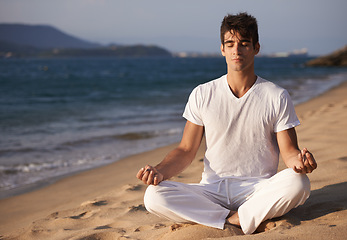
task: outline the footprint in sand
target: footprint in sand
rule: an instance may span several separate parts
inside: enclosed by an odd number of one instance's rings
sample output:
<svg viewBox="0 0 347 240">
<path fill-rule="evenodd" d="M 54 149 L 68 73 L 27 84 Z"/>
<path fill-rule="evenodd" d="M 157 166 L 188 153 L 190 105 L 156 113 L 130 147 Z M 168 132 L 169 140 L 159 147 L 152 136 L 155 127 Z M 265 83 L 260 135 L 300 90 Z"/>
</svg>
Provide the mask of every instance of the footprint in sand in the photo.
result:
<svg viewBox="0 0 347 240">
<path fill-rule="evenodd" d="M 55 212 L 51 214 L 45 219 L 50 219 L 51 218 L 55 219 L 59 218 L 59 212 Z"/>
<path fill-rule="evenodd" d="M 347 161 L 347 156 L 343 157 L 338 158 L 338 160 L 345 161 Z"/>
<path fill-rule="evenodd" d="M 322 106 L 319 110 L 322 112 L 327 112 L 328 111 L 335 106 L 334 104 L 330 103 L 328 104 L 326 104 Z"/>
<path fill-rule="evenodd" d="M 170 231 L 175 231 L 183 227 L 189 226 L 192 224 L 174 224 L 170 226 Z"/>
<path fill-rule="evenodd" d="M 92 203 L 92 205 L 97 206 L 103 206 L 108 204 L 107 200 L 103 200 L 99 201 Z"/>
<path fill-rule="evenodd" d="M 194 239 L 205 239 L 209 238 L 213 239 L 216 238 L 229 237 L 239 235 L 243 235 L 241 229 L 239 229 L 231 225 L 222 230 L 197 224 L 174 224 L 170 226 L 170 230 L 162 236 L 162 239 L 170 240 L 183 239 L 187 239 L 187 236 L 194 236 Z"/>
<path fill-rule="evenodd" d="M 102 225 L 104 226 L 99 226 L 93 229 L 96 230 L 102 230 L 109 229 L 113 228 L 107 225 Z"/>
<path fill-rule="evenodd" d="M 135 212 L 142 211 L 146 211 L 146 209 L 144 205 L 145 204 L 141 204 L 137 206 L 133 206 L 129 207 L 128 212 Z"/>
<path fill-rule="evenodd" d="M 84 212 L 80 214 L 75 216 L 70 216 L 70 218 L 75 219 L 81 219 L 85 218 L 85 216 L 87 213 L 88 212 Z"/>
<path fill-rule="evenodd" d="M 117 239 L 124 239 L 122 235 L 116 232 L 104 232 L 100 233 L 97 233 L 80 238 L 78 239 L 81 240 L 97 240 L 102 239 L 106 240 Z"/>
<path fill-rule="evenodd" d="M 89 205 L 94 206 L 103 206 L 108 204 L 108 201 L 106 200 L 101 200 L 95 201 L 95 200 L 93 201 L 87 201 L 82 203 L 81 206 L 85 206 Z"/>
<path fill-rule="evenodd" d="M 261 224 L 256 231 L 256 233 L 259 233 L 271 230 L 277 228 L 280 232 L 285 229 L 289 229 L 297 225 L 300 225 L 301 223 L 300 218 L 298 218 L 297 214 L 292 212 L 293 213 L 289 213 L 281 217 L 268 220 Z M 296 209 L 296 211 L 301 211 L 297 209 Z"/>
<path fill-rule="evenodd" d="M 160 224 L 149 225 L 145 225 L 135 228 L 133 232 L 140 232 L 144 231 L 157 230 L 163 228 L 167 227 L 166 226 L 166 225 L 159 223 Z"/>
<path fill-rule="evenodd" d="M 277 225 L 275 221 L 271 220 L 266 220 L 265 222 L 261 223 L 258 227 L 255 232 L 258 233 L 259 233 L 263 232 L 268 231 L 276 227 Z"/>
<path fill-rule="evenodd" d="M 144 185 L 142 184 L 137 184 L 135 185 L 129 184 L 124 186 L 123 185 L 123 189 L 126 191 L 139 191 L 143 189 L 144 187 Z"/>
<path fill-rule="evenodd" d="M 75 219 L 86 219 L 92 216 L 96 213 L 100 211 L 101 210 L 93 210 L 91 211 L 86 211 L 81 213 L 81 214 L 73 216 L 71 216 L 68 218 Z"/>
<path fill-rule="evenodd" d="M 155 224 L 153 227 L 153 229 L 157 229 L 164 228 L 167 226 L 165 224 L 157 223 L 159 224 Z"/>
</svg>

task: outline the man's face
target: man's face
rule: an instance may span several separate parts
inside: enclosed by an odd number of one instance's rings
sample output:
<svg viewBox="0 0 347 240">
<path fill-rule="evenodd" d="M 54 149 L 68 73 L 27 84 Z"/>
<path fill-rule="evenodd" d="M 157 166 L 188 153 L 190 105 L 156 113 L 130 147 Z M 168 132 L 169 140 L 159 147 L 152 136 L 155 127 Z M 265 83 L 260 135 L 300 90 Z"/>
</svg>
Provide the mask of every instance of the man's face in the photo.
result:
<svg viewBox="0 0 347 240">
<path fill-rule="evenodd" d="M 241 37 L 238 33 L 234 34 L 230 32 L 225 33 L 224 45 L 221 43 L 221 50 L 222 54 L 225 58 L 228 66 L 228 71 L 244 71 L 253 70 L 254 58 L 259 51 L 260 46 L 257 42 L 254 48 L 253 45 L 252 39 L 245 38 Z"/>
</svg>

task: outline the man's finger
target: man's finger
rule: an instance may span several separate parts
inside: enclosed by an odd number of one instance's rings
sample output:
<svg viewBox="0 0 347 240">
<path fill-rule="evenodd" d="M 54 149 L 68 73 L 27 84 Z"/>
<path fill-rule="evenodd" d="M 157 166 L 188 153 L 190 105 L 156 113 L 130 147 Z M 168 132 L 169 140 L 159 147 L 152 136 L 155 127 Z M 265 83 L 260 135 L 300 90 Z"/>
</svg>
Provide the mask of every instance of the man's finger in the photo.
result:
<svg viewBox="0 0 347 240">
<path fill-rule="evenodd" d="M 145 169 L 143 168 L 141 168 L 138 172 L 136 176 L 138 179 L 142 180 L 142 177 Z"/>
<path fill-rule="evenodd" d="M 154 172 L 152 171 L 150 171 L 149 174 L 146 184 L 150 185 L 151 184 L 153 183 L 154 177 Z"/>
<path fill-rule="evenodd" d="M 304 164 L 306 172 L 307 173 L 313 172 L 311 171 L 313 170 L 311 165 L 310 164 L 309 159 L 308 161 L 307 156 L 305 153 L 305 159 Z"/>
<path fill-rule="evenodd" d="M 149 171 L 147 170 L 153 168 L 149 165 L 146 165 L 145 167 L 145 171 Z"/>
<path fill-rule="evenodd" d="M 317 168 L 317 164 L 313 156 L 310 152 L 307 152 L 306 155 L 306 157 L 310 166 L 314 169 L 315 169 Z"/>
<path fill-rule="evenodd" d="M 156 175 L 154 175 L 154 181 L 153 182 L 155 186 L 158 185 L 158 176 Z"/>
<path fill-rule="evenodd" d="M 312 172 L 312 168 L 311 167 L 307 162 L 307 160 L 304 165 L 303 173 L 311 173 Z"/>
<path fill-rule="evenodd" d="M 293 169 L 296 173 L 301 173 L 302 170 L 297 168 L 295 165 Z"/>
<path fill-rule="evenodd" d="M 147 184 L 148 177 L 149 175 L 149 171 L 147 171 L 145 170 L 141 180 L 146 184 Z"/>
<path fill-rule="evenodd" d="M 305 148 L 301 150 L 301 159 L 304 165 L 305 165 L 306 161 L 307 161 L 306 156 L 307 148 L 306 150 Z"/>
</svg>

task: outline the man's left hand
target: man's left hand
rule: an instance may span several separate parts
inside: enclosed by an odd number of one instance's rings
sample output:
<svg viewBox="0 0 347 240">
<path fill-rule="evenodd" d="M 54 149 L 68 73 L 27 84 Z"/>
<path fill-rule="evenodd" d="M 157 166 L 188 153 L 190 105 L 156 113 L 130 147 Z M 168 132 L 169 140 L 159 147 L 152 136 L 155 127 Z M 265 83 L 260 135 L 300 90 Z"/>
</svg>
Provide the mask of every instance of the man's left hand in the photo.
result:
<svg viewBox="0 0 347 240">
<path fill-rule="evenodd" d="M 301 151 L 298 155 L 298 157 L 303 164 L 304 165 L 300 164 L 302 166 L 294 166 L 294 171 L 298 173 L 310 173 L 315 169 L 317 168 L 317 164 L 315 160 L 313 155 L 306 149 L 308 148 L 305 148 L 301 150 Z"/>
</svg>

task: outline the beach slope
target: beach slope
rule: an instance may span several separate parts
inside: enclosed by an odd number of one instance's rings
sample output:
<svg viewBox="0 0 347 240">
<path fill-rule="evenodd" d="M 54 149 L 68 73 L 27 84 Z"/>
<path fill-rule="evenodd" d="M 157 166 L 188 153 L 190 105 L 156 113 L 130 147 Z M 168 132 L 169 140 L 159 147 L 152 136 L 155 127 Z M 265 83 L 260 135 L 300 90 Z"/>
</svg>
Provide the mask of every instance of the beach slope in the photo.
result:
<svg viewBox="0 0 347 240">
<path fill-rule="evenodd" d="M 0 200 L 0 239 L 188 239 L 192 240 L 211 239 L 341 239 L 346 239 L 347 233 L 347 99 L 347 82 L 318 97 L 296 107 L 297 113 L 302 124 L 297 129 L 300 147 L 306 147 L 313 152 L 318 163 L 318 169 L 310 175 L 312 194 L 305 204 L 291 211 L 283 217 L 273 220 L 269 231 L 246 236 L 242 235 L 239 229 L 231 227 L 224 230 L 215 229 L 195 224 L 176 224 L 148 213 L 145 209 L 143 203 L 143 196 L 146 186 L 136 179 L 135 175 L 139 168 L 147 164 L 154 164 L 161 160 L 174 145 L 164 147 L 148 152 L 129 157 L 113 164 L 65 178 L 51 185 L 35 191 L 6 199 Z M 190 167 L 173 180 L 184 182 L 198 182 L 201 176 L 204 147 L 202 145 L 196 158 Z M 285 168 L 281 161 L 279 169 Z"/>
</svg>

